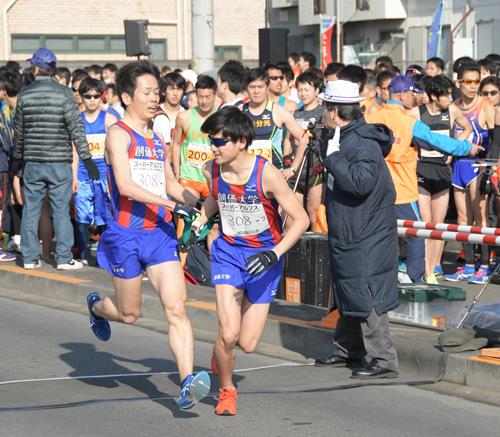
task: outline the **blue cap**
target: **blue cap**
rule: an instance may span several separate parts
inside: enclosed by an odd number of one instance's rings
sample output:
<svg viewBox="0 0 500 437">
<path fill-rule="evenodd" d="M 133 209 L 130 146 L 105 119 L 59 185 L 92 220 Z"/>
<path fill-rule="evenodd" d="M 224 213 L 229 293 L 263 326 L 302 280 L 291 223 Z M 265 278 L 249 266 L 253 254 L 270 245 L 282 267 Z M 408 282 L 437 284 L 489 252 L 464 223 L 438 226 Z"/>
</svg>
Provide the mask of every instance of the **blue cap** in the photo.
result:
<svg viewBox="0 0 500 437">
<path fill-rule="evenodd" d="M 423 91 L 417 87 L 412 77 L 406 76 L 395 76 L 391 81 L 389 85 L 389 91 L 395 94 L 404 92 L 411 91 L 418 93 L 422 93 Z"/>
<path fill-rule="evenodd" d="M 31 58 L 26 60 L 32 63 L 32 64 L 37 66 L 41 68 L 48 68 L 55 67 L 57 60 L 55 55 L 52 50 L 45 48 L 38 48 L 33 54 Z"/>
</svg>

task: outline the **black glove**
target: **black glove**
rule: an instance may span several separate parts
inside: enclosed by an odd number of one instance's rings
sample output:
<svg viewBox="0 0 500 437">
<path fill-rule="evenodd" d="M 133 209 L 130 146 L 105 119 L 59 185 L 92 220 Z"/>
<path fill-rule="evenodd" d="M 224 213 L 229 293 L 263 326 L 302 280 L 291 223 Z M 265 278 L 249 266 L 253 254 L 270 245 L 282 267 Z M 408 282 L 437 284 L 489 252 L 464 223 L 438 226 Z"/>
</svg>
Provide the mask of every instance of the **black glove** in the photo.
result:
<svg viewBox="0 0 500 437">
<path fill-rule="evenodd" d="M 12 161 L 11 168 L 12 172 L 15 174 L 17 174 L 21 169 L 23 162 L 23 160 L 21 159 L 15 159 Z"/>
<path fill-rule="evenodd" d="M 92 158 L 88 158 L 88 159 L 83 160 L 83 162 L 87 171 L 89 178 L 93 180 L 99 180 L 100 178 L 100 174 L 98 169 L 95 163 Z"/>
<path fill-rule="evenodd" d="M 194 219 L 199 213 L 199 211 L 194 207 L 190 205 L 178 203 L 176 203 L 174 208 L 173 210 L 174 214 L 192 219 Z"/>
<path fill-rule="evenodd" d="M 268 251 L 263 251 L 256 254 L 248 258 L 246 262 L 246 269 L 248 274 L 257 275 L 270 268 L 278 263 L 279 259 L 278 255 L 272 250 Z"/>
</svg>

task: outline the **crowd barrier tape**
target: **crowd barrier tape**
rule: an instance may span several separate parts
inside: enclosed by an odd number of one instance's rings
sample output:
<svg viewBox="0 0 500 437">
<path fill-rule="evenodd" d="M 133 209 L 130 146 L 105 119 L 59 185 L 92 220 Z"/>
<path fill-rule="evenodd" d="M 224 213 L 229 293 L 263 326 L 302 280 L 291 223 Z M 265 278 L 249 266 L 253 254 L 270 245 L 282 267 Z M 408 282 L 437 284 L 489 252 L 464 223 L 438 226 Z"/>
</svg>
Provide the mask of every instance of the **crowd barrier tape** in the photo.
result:
<svg viewBox="0 0 500 437">
<path fill-rule="evenodd" d="M 493 235 L 500 236 L 500 228 L 484 227 L 453 224 L 436 223 L 419 221 L 405 220 L 397 220 L 398 227 L 411 228 L 430 230 L 447 231 L 462 233 L 467 233 L 489 235 Z"/>
<path fill-rule="evenodd" d="M 471 233 L 461 232 L 455 232 L 435 230 L 400 227 L 398 225 L 398 236 L 403 237 L 422 238 L 449 241 L 457 241 L 461 242 L 485 245 L 500 246 L 500 237 L 493 235 L 488 235 Z"/>
</svg>

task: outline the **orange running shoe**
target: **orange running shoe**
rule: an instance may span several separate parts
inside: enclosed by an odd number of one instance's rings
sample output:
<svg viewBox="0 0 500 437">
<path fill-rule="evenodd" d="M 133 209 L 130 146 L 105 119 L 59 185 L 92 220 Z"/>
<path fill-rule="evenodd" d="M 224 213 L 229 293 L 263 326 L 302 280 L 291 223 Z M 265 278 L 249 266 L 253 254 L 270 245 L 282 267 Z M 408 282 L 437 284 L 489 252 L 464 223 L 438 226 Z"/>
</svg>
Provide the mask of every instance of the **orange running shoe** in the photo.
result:
<svg viewBox="0 0 500 437">
<path fill-rule="evenodd" d="M 219 372 L 219 371 L 215 354 L 213 354 L 211 360 L 211 369 L 214 376 L 217 376 Z"/>
<path fill-rule="evenodd" d="M 219 391 L 219 400 L 217 405 L 215 409 L 215 414 L 220 415 L 229 416 L 236 415 L 237 411 L 237 390 L 234 388 L 228 388 L 224 389 L 220 388 Z"/>
</svg>

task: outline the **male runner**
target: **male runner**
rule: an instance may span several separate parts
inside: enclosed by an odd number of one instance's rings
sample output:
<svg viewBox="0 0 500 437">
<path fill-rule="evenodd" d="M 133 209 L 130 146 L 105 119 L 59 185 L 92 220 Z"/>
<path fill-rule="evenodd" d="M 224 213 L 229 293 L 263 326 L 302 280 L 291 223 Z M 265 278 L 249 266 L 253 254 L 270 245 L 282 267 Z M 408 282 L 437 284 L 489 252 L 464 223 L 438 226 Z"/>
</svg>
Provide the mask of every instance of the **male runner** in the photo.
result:
<svg viewBox="0 0 500 437">
<path fill-rule="evenodd" d="M 101 108 L 101 99 L 104 89 L 103 82 L 87 76 L 81 83 L 78 90 L 85 108 L 82 114 L 86 136 L 92 158 L 99 170 L 100 177 L 97 181 L 90 179 L 84 164 L 80 162 L 76 153 L 73 161 L 74 171 L 77 175 L 77 186 L 74 198 L 76 229 L 76 245 L 80 250 L 80 258 L 84 265 L 88 264 L 89 225 L 100 227 L 106 225 L 110 218 L 109 205 L 109 200 L 107 192 L 106 169 L 106 163 L 104 158 L 105 138 L 107 129 L 112 125 L 117 122 L 117 118 Z"/>
<path fill-rule="evenodd" d="M 195 89 L 198 106 L 177 115 L 173 144 L 173 166 L 175 175 L 181 184 L 199 199 L 205 199 L 209 194 L 209 186 L 202 170 L 203 164 L 213 158 L 208 136 L 200 130 L 201 125 L 215 110 L 215 100 L 217 88 L 216 80 L 208 76 L 200 76 L 196 83 Z"/>
<path fill-rule="evenodd" d="M 322 200 L 324 190 L 323 179 L 324 172 L 319 154 L 319 146 L 315 140 L 314 148 L 302 173 L 295 193 L 301 204 L 307 189 L 307 201 L 306 208 L 312 228 L 314 228 L 316 221 L 317 210 Z M 323 113 L 323 109 L 317 100 L 321 85 L 320 81 L 314 73 L 307 71 L 299 76 L 296 80 L 296 84 L 299 97 L 303 105 L 300 109 L 296 110 L 293 115 L 301 128 L 305 130 L 312 124 L 312 131 L 319 135 L 319 129 L 313 126 L 322 122 Z M 291 155 L 293 157 L 300 140 L 294 138 L 289 134 L 286 135 L 284 152 L 285 156 Z M 295 175 L 288 180 L 289 187 L 293 188 L 299 175 Z"/>
<path fill-rule="evenodd" d="M 437 57 L 432 57 L 427 60 L 426 65 L 425 74 L 428 76 L 433 77 L 444 74 L 445 65 L 444 61 L 441 58 Z"/>
<path fill-rule="evenodd" d="M 246 97 L 244 96 L 245 82 L 245 69 L 241 63 L 237 61 L 232 60 L 225 63 L 217 72 L 217 96 L 222 99 L 223 103 L 221 107 L 230 106 L 239 106 L 246 101 Z"/>
<path fill-rule="evenodd" d="M 97 293 L 90 293 L 87 298 L 91 329 L 100 340 L 107 341 L 111 334 L 109 320 L 133 324 L 140 315 L 142 277 L 145 270 L 153 287 L 158 294 L 169 324 L 168 343 L 177 363 L 181 381 L 181 391 L 176 403 L 183 409 L 190 407 L 209 392 L 210 380 L 206 371 L 193 375 L 193 333 L 184 305 L 186 294 L 183 271 L 179 262 L 176 233 L 172 221 L 172 212 L 186 216 L 192 216 L 196 210 L 192 207 L 176 203 L 167 196 L 185 202 L 194 203 L 197 199 L 180 185 L 174 177 L 165 153 L 165 144 L 147 125 L 155 114 L 159 99 L 159 70 L 147 61 L 138 61 L 124 65 L 117 73 L 116 86 L 126 109 L 125 117 L 109 129 L 106 136 L 106 159 L 113 217 L 101 238 L 98 253 L 99 264 L 107 268 L 113 276 L 114 295 L 101 299 Z"/>
<path fill-rule="evenodd" d="M 418 148 L 417 174 L 418 178 L 418 206 L 423 221 L 435 223 L 443 223 L 447 214 L 451 181 L 451 170 L 449 165 L 451 158 L 436 150 L 429 150 Z M 413 108 L 411 114 L 430 128 L 434 132 L 450 136 L 455 122 L 464 129 L 456 139 L 462 140 L 467 139 L 471 131 L 470 124 L 457 107 L 452 103 L 451 94 L 454 86 L 452 81 L 445 76 L 440 75 L 429 78 L 426 84 L 425 91 L 429 99 L 429 103 Z M 425 281 L 430 284 L 437 284 L 436 275 L 442 275 L 441 258 L 444 247 L 444 241 L 434 240 L 426 240 L 425 271 Z"/>
<path fill-rule="evenodd" d="M 472 144 L 480 148 L 479 158 L 486 157 L 490 141 L 489 129 L 494 129 L 494 107 L 483 97 L 479 96 L 478 92 L 480 84 L 480 68 L 478 64 L 464 63 L 458 72 L 458 80 L 460 97 L 454 102 L 472 126 L 472 132 L 469 138 Z M 481 188 L 481 182 L 483 178 L 482 171 L 477 167 L 472 167 L 476 160 L 472 158 L 460 158 L 453 161 L 452 184 L 454 188 L 454 198 L 458 216 L 457 220 L 458 224 L 467 225 L 488 226 L 487 209 L 487 195 Z M 455 273 L 444 276 L 446 280 L 455 282 L 466 279 L 471 283 L 482 284 L 488 280 L 489 251 L 487 245 L 481 245 L 481 262 L 480 267 L 476 272 L 474 260 L 474 245 L 463 243 L 465 258 L 465 267 L 459 267 Z M 463 130 L 460 126 L 454 126 L 455 131 L 459 133 Z"/>
<path fill-rule="evenodd" d="M 184 108 L 180 105 L 186 88 L 186 80 L 178 73 L 173 72 L 165 75 L 160 78 L 160 103 L 157 114 L 154 119 L 153 127 L 153 131 L 161 136 L 167 147 L 167 156 L 170 162 L 172 159 L 172 139 L 174 135 L 176 120 L 178 114 L 184 112 Z"/>
<path fill-rule="evenodd" d="M 219 328 L 212 361 L 213 372 L 219 375 L 219 400 L 215 410 L 217 415 L 235 415 L 237 395 L 232 379 L 236 344 L 246 353 L 254 352 L 262 335 L 270 305 L 276 294 L 282 270 L 281 256 L 293 246 L 307 228 L 309 223 L 307 215 L 277 169 L 261 157 L 248 153 L 248 148 L 254 137 L 253 123 L 235 107 L 227 107 L 210 116 L 202 126 L 202 131 L 210 135 L 215 159 L 203 166 L 204 173 L 211 185 L 211 194 L 203 206 L 200 220 L 202 224 L 218 210 L 221 216 L 220 236 L 212 244 L 211 255 L 212 281 L 215 285 Z M 294 220 L 285 237 L 281 237 L 281 221 L 278 212 L 278 205 Z"/>
<path fill-rule="evenodd" d="M 312 53 L 308 52 L 302 52 L 300 55 L 298 64 L 300 69 L 302 73 L 306 71 L 308 69 L 316 66 L 316 58 Z"/>
<path fill-rule="evenodd" d="M 283 87 L 283 83 L 287 80 L 281 69 L 277 65 L 270 64 L 265 67 L 265 71 L 267 72 L 269 79 L 268 94 L 269 100 L 283 107 L 289 111 L 293 113 L 298 107 L 296 103 L 292 100 L 282 95 Z"/>
<path fill-rule="evenodd" d="M 255 139 L 249 147 L 248 153 L 262 156 L 272 163 L 278 169 L 283 169 L 283 126 L 287 129 L 293 137 L 300 140 L 291 167 L 283 170 L 283 175 L 287 180 L 297 172 L 301 164 L 305 148 L 308 142 L 308 137 L 304 135 L 304 131 L 297 123 L 290 112 L 275 103 L 268 98 L 269 77 L 263 68 L 254 68 L 247 73 L 246 82 L 246 87 L 250 102 L 242 106 L 242 111 L 254 122 L 255 134 Z"/>
</svg>

